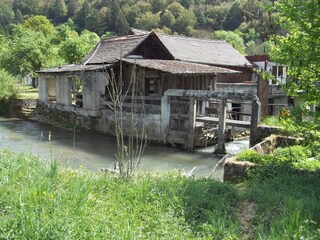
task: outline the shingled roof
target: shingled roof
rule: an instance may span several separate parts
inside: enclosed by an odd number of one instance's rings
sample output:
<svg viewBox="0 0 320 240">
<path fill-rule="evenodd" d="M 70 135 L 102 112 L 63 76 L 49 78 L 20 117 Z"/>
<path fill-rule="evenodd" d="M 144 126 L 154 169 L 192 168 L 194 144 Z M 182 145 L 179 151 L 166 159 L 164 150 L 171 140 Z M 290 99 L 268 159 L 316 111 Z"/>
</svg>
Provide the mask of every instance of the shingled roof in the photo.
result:
<svg viewBox="0 0 320 240">
<path fill-rule="evenodd" d="M 225 68 L 218 67 L 202 64 L 192 63 L 188 62 L 173 60 L 169 60 L 147 59 L 127 59 L 125 58 L 121 60 L 127 62 L 140 66 L 153 69 L 177 75 L 183 75 L 185 76 L 198 74 L 196 75 L 214 75 L 218 73 L 240 73 L 237 71 L 232 70 Z"/>
<path fill-rule="evenodd" d="M 141 35 L 131 35 L 120 37 L 111 38 L 105 39 L 100 41 L 96 47 L 81 61 L 81 64 L 98 64 L 113 63 L 117 61 L 121 58 L 127 55 L 131 52 L 141 43 L 142 43 L 145 38 L 148 37 L 148 34 Z"/>
<path fill-rule="evenodd" d="M 175 36 L 163 35 L 152 33 L 139 32 L 138 35 L 127 35 L 129 36 L 111 38 L 102 40 L 80 63 L 84 65 L 91 64 L 108 64 L 113 63 L 124 57 L 128 56 L 135 49 L 151 34 L 153 34 L 157 36 L 167 50 L 171 53 L 175 60 L 189 62 L 219 66 L 247 67 L 251 67 L 252 65 L 248 60 L 229 44 L 225 41 L 217 40 L 210 40 Z"/>
<path fill-rule="evenodd" d="M 199 63 L 223 66 L 249 67 L 253 65 L 241 54 L 228 43 L 226 41 L 218 40 L 211 40 L 192 38 L 178 36 L 174 36 L 162 35 L 156 34 L 164 45 L 174 57 L 177 60 Z"/>
</svg>

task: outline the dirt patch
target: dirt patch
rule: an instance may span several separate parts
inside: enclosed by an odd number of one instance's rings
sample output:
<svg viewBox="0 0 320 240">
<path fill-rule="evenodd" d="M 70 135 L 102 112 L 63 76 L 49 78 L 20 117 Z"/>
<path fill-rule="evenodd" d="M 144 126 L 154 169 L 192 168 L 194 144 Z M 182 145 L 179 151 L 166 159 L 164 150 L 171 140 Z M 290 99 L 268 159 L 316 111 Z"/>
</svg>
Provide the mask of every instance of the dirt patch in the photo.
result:
<svg viewBox="0 0 320 240">
<path fill-rule="evenodd" d="M 237 215 L 241 225 L 242 231 L 243 229 L 244 234 L 241 239 L 252 239 L 252 235 L 253 227 L 252 223 L 255 216 L 256 211 L 256 207 L 254 202 L 250 202 L 246 200 L 241 202 L 240 203 L 240 204 L 237 211 Z"/>
</svg>

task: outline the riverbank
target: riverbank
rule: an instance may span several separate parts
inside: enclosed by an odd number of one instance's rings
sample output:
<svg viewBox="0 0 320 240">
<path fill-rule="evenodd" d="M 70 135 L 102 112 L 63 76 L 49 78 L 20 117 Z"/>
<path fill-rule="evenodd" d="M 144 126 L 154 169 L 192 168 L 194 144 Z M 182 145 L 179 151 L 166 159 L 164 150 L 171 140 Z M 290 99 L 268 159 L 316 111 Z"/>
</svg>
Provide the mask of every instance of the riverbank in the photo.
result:
<svg viewBox="0 0 320 240">
<path fill-rule="evenodd" d="M 1 99 L 0 102 L 0 116 L 8 117 L 13 118 L 27 119 L 32 118 L 32 115 L 37 105 L 37 99 L 23 99 L 11 98 L 7 98 L 5 99 Z"/>
<path fill-rule="evenodd" d="M 183 177 L 177 172 L 154 176 L 148 175 L 139 175 L 128 180 L 104 173 L 91 173 L 84 170 L 72 170 L 64 168 L 53 161 L 47 164 L 32 155 L 16 154 L 6 150 L 0 150 L 0 239 L 7 239 L 110 239 L 271 239 L 318 239 L 320 235 L 320 208 L 319 204 L 320 188 L 318 177 L 310 175 L 298 175 L 282 173 L 275 173 L 269 178 L 257 176 L 241 184 L 233 185 L 203 178 L 196 179 Z"/>
</svg>

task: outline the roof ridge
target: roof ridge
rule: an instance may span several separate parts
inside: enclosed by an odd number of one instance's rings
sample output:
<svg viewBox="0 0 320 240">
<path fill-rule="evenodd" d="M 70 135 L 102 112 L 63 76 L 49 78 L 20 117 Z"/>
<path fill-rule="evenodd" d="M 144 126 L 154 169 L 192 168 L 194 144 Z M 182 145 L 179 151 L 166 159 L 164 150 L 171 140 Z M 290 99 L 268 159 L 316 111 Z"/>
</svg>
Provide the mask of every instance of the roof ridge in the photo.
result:
<svg viewBox="0 0 320 240">
<path fill-rule="evenodd" d="M 103 39 L 100 41 L 106 41 L 104 42 L 109 41 L 121 40 L 136 39 L 148 36 L 150 33 L 147 34 L 133 35 L 120 36 L 116 36 L 108 38 Z"/>
<path fill-rule="evenodd" d="M 211 42 L 224 43 L 228 43 L 224 40 L 216 39 L 206 39 L 202 38 L 190 37 L 179 35 L 168 35 L 156 33 L 159 37 L 164 37 L 181 39 L 192 40 L 203 42 Z"/>
</svg>

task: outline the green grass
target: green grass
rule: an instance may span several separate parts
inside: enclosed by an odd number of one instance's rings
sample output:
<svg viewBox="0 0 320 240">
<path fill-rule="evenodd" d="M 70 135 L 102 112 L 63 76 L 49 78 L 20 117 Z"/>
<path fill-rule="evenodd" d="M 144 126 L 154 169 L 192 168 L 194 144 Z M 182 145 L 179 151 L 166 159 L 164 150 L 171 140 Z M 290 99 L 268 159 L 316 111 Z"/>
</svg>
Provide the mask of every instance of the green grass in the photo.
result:
<svg viewBox="0 0 320 240">
<path fill-rule="evenodd" d="M 19 85 L 19 93 L 17 97 L 19 99 L 38 99 L 38 89 L 31 86 Z"/>
<path fill-rule="evenodd" d="M 319 153 L 320 147 L 320 143 L 316 141 L 306 146 L 301 146 L 297 145 L 289 147 L 275 149 L 273 153 L 264 155 L 260 154 L 254 150 L 250 149 L 240 152 L 237 156 L 237 161 L 248 161 L 262 165 L 266 166 L 268 169 L 279 168 L 297 169 L 310 170 L 314 171 L 315 170 L 320 171 L 320 157 Z M 261 168 L 257 171 L 265 171 L 266 168 Z"/>
<path fill-rule="evenodd" d="M 256 203 L 256 215 L 253 222 L 254 227 L 253 236 L 257 239 L 320 239 L 320 189 L 319 175 L 295 175 L 291 173 L 275 173 L 272 177 L 262 180 L 257 178 L 247 182 L 245 194 L 245 198 Z"/>
<path fill-rule="evenodd" d="M 262 178 L 258 175 L 254 178 L 237 186 L 208 179 L 185 178 L 176 173 L 172 173 L 158 176 L 144 175 L 134 176 L 128 180 L 104 173 L 91 173 L 81 169 L 76 171 L 62 168 L 53 161 L 49 164 L 45 164 L 34 156 L 14 153 L 6 150 L 0 150 L 0 239 L 248 239 L 319 239 L 320 207 L 319 203 L 320 195 L 319 179 L 312 175 L 298 176 L 290 174 L 276 174 L 271 178 Z M 244 230 L 239 220 L 238 209 L 243 201 L 254 203 L 256 211 L 251 222 L 251 230 Z"/>
<path fill-rule="evenodd" d="M 171 174 L 155 177 L 144 175 L 127 180 L 103 173 L 89 173 L 84 170 L 75 171 L 59 168 L 55 163 L 46 166 L 33 156 L 17 155 L 7 151 L 0 151 L 0 239 L 160 239 L 209 239 L 213 238 L 224 239 L 233 239 L 240 232 L 234 212 L 237 196 L 234 188 L 230 185 L 206 179 L 198 180 L 181 177 L 176 174 Z"/>
</svg>

